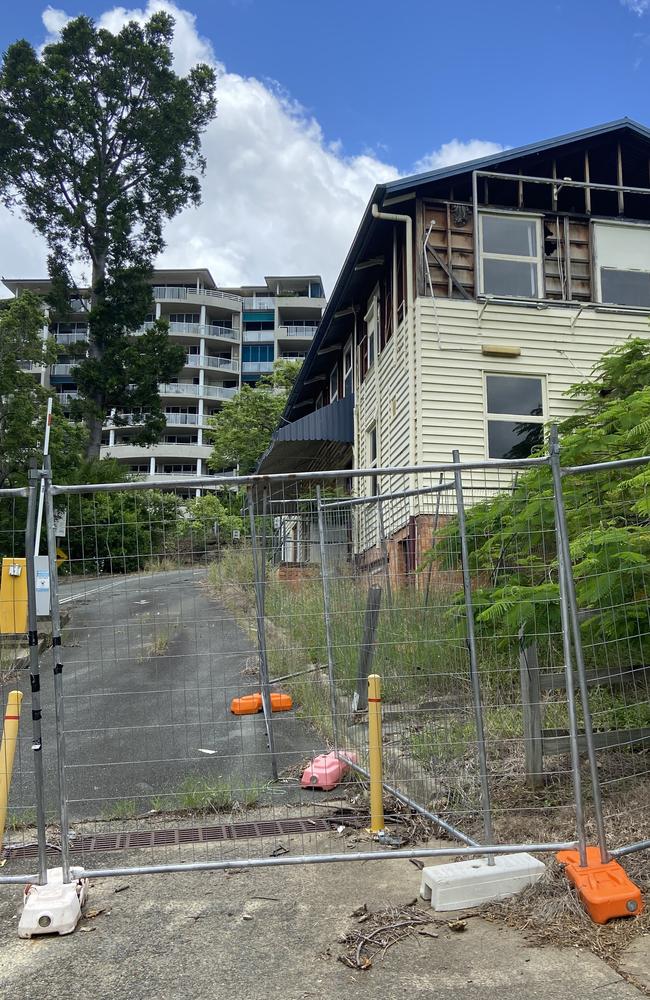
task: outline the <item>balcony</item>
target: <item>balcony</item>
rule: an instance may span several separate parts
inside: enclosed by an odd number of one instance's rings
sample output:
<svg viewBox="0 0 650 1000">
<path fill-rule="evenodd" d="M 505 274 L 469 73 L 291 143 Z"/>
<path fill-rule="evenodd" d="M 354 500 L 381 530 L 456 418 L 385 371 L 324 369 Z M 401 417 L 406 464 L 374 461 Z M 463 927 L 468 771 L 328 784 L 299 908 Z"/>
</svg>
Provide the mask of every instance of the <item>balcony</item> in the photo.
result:
<svg viewBox="0 0 650 1000">
<path fill-rule="evenodd" d="M 65 392 L 57 393 L 54 398 L 58 401 L 60 405 L 64 407 L 68 404 L 78 399 L 80 395 L 78 391 L 74 390 Z"/>
<path fill-rule="evenodd" d="M 270 296 L 265 296 L 263 297 L 245 297 L 243 300 L 243 307 L 245 311 L 266 311 L 275 309 L 275 298 Z"/>
<path fill-rule="evenodd" d="M 205 368 L 233 373 L 238 373 L 239 369 L 239 364 L 237 360 L 231 359 L 224 359 L 203 355 L 187 355 L 186 366 L 192 368 Z"/>
<path fill-rule="evenodd" d="M 242 362 L 242 373 L 269 373 L 273 371 L 273 361 L 248 361 L 246 362 Z"/>
<path fill-rule="evenodd" d="M 31 361 L 19 361 L 18 364 L 20 370 L 24 372 L 36 372 L 40 374 L 43 371 L 44 365 Z"/>
<path fill-rule="evenodd" d="M 166 411 L 165 416 L 167 425 L 198 426 L 199 420 L 198 414 L 190 413 L 167 413 Z M 192 447 L 188 445 L 187 447 Z"/>
<path fill-rule="evenodd" d="M 50 368 L 50 374 L 54 376 L 70 376 L 72 369 L 78 366 L 79 361 L 72 363 L 55 363 Z"/>
<path fill-rule="evenodd" d="M 275 336 L 275 332 L 272 328 L 271 330 L 255 331 L 243 331 L 243 343 L 273 343 Z"/>
<path fill-rule="evenodd" d="M 189 288 L 182 286 L 153 286 L 153 295 L 155 300 L 190 301 L 200 301 L 201 299 L 218 300 L 230 305 L 239 305 L 242 301 L 242 297 L 234 293 L 220 291 L 215 289 Z"/>
<path fill-rule="evenodd" d="M 290 325 L 283 325 L 278 328 L 278 338 L 296 338 L 310 340 L 312 339 L 317 329 L 317 325 L 312 326 Z"/>
<path fill-rule="evenodd" d="M 75 332 L 63 333 L 56 333 L 55 337 L 57 345 L 69 345 L 78 343 L 87 342 L 88 338 L 88 332 L 76 331 Z"/>
<path fill-rule="evenodd" d="M 168 396 L 168 395 L 225 400 L 231 399 L 236 393 L 238 389 L 234 387 L 228 387 L 208 385 L 199 386 L 193 383 L 188 383 L 183 382 L 177 383 L 159 384 L 158 388 L 161 396 Z"/>
</svg>

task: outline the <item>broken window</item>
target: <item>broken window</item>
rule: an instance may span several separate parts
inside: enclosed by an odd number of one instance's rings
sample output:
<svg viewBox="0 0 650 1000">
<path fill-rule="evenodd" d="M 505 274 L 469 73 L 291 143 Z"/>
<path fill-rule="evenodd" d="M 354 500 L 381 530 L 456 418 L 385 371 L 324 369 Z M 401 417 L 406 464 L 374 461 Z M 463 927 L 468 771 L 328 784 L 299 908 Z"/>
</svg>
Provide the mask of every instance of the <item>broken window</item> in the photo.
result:
<svg viewBox="0 0 650 1000">
<path fill-rule="evenodd" d="M 496 215 L 482 214 L 480 230 L 481 254 L 481 289 L 483 294 L 512 297 L 540 298 L 540 265 L 538 220 L 509 214 Z"/>
<path fill-rule="evenodd" d="M 529 457 L 533 450 L 543 443 L 544 406 L 543 401 L 543 382 L 541 378 L 517 375 L 499 375 L 487 374 L 486 379 L 487 455 L 491 459 L 519 459 Z"/>
</svg>

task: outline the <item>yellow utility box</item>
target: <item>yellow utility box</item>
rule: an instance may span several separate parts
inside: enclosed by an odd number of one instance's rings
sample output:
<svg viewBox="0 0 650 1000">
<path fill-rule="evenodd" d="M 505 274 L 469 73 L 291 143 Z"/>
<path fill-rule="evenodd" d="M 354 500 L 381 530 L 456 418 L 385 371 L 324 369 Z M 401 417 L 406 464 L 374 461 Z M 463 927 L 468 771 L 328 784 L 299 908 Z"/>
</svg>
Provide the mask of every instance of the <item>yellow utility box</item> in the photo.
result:
<svg viewBox="0 0 650 1000">
<path fill-rule="evenodd" d="M 0 581 L 0 634 L 4 635 L 25 634 L 27 630 L 27 589 L 26 558 L 2 557 L 2 573 Z"/>
</svg>

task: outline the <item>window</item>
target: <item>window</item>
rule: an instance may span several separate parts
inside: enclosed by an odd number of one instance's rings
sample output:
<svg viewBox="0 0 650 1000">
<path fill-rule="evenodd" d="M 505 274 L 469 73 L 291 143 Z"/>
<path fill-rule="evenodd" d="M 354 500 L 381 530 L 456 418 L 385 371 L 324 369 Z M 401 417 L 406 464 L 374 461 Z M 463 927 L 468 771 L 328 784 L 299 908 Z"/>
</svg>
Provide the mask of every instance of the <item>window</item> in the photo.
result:
<svg viewBox="0 0 650 1000">
<path fill-rule="evenodd" d="M 200 320 L 200 314 L 196 313 L 171 313 L 168 318 L 170 323 L 199 324 Z"/>
<path fill-rule="evenodd" d="M 243 345 L 242 350 L 242 362 L 272 362 L 274 359 L 274 346 L 272 342 L 267 344 L 261 344 Z"/>
<path fill-rule="evenodd" d="M 321 391 L 316 398 L 315 407 L 316 411 L 317 410 L 323 407 L 324 403 L 324 395 Z"/>
<path fill-rule="evenodd" d="M 487 447 L 488 458 L 498 459 L 513 459 L 529 457 L 533 449 L 543 444 L 543 379 L 534 377 L 515 375 L 500 375 L 486 374 Z"/>
<path fill-rule="evenodd" d="M 274 321 L 244 321 L 244 332 L 263 331 L 274 331 Z"/>
<path fill-rule="evenodd" d="M 338 365 L 336 365 L 330 374 L 329 383 L 329 401 L 331 403 L 337 400 L 339 396 L 338 375 Z"/>
<path fill-rule="evenodd" d="M 367 431 L 367 445 L 368 467 L 372 469 L 377 469 L 378 453 L 377 429 L 375 424 Z M 370 479 L 370 496 L 378 496 L 379 490 L 378 475 L 373 475 Z"/>
<path fill-rule="evenodd" d="M 353 392 L 353 381 L 352 360 L 353 356 L 351 343 L 345 349 L 343 357 L 343 395 L 347 397 Z"/>
<path fill-rule="evenodd" d="M 534 219 L 516 216 L 512 214 L 496 215 L 482 214 L 480 218 L 481 289 L 484 294 L 506 296 L 536 298 L 540 297 L 541 275 L 539 252 L 539 222 Z"/>
<path fill-rule="evenodd" d="M 642 307 L 650 307 L 650 228 L 639 226 L 628 226 L 617 224 L 594 224 L 594 241 L 598 300 L 604 303 Z"/>
</svg>

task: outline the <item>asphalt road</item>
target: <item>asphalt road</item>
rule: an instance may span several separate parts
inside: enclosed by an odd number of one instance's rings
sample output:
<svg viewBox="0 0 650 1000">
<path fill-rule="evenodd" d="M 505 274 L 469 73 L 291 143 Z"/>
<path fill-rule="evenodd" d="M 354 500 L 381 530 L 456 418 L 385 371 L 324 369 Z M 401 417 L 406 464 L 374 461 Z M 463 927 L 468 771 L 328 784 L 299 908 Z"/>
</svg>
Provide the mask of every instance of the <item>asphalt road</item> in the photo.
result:
<svg viewBox="0 0 650 1000">
<path fill-rule="evenodd" d="M 188 781 L 195 775 L 231 789 L 233 798 L 240 801 L 271 778 L 271 765 L 263 716 L 234 717 L 230 712 L 231 698 L 260 689 L 256 679 L 241 672 L 256 661 L 254 644 L 228 611 L 211 598 L 206 587 L 206 570 L 192 569 L 103 579 L 66 582 L 61 587 L 61 604 L 71 616 L 63 636 L 66 783 L 72 818 L 107 816 L 134 801 L 137 811 L 183 803 Z M 317 736 L 300 723 L 293 712 L 274 716 L 274 739 L 280 771 L 323 749 Z M 52 650 L 41 657 L 44 750 L 48 812 L 56 811 L 57 791 L 53 697 Z M 15 774 L 12 800 L 25 806 L 32 802 L 28 714 L 21 725 L 21 765 Z M 28 677 L 21 676 L 28 706 Z"/>
</svg>

